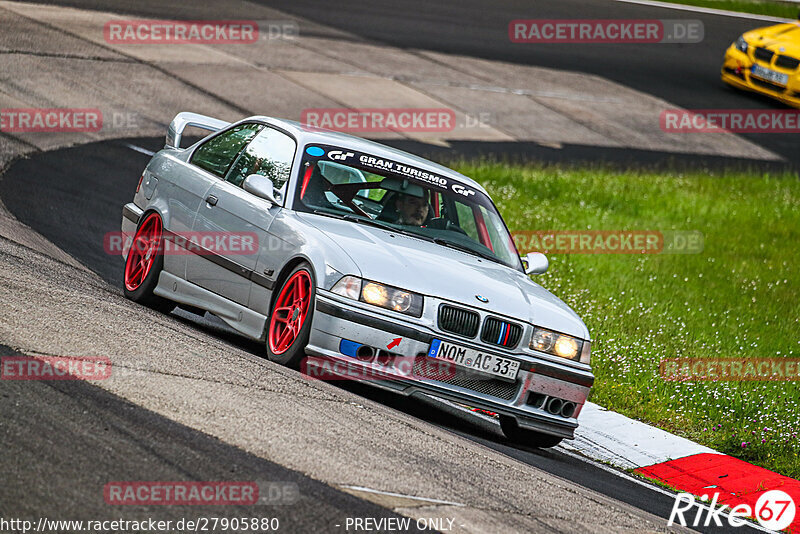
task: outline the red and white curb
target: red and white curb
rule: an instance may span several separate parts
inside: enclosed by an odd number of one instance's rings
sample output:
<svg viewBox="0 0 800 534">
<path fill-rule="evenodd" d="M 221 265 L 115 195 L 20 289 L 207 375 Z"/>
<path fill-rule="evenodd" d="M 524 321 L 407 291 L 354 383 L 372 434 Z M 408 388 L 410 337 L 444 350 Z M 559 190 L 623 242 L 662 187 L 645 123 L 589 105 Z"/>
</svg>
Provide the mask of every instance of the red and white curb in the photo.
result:
<svg viewBox="0 0 800 534">
<path fill-rule="evenodd" d="M 791 496 L 796 507 L 794 520 L 789 528 L 789 532 L 800 533 L 800 481 L 784 476 L 697 444 L 691 441 L 608 410 L 592 403 L 587 403 L 581 412 L 575 440 L 562 442 L 562 448 L 578 452 L 593 459 L 626 469 L 631 469 L 639 475 L 665 484 L 681 492 L 689 493 L 699 497 L 718 494 L 717 504 L 733 507 L 746 504 L 753 511 L 760 496 L 771 490 L 780 490 Z"/>
<path fill-rule="evenodd" d="M 681 437 L 624 416 L 591 403 L 586 403 L 580 412 L 578 429 L 574 440 L 565 440 L 556 448 L 570 456 L 587 458 L 600 462 L 599 467 L 671 496 L 666 490 L 648 485 L 608 466 L 629 470 L 646 478 L 665 484 L 680 493 L 688 493 L 698 497 L 696 509 L 714 510 L 708 503 L 717 493 L 716 508 L 724 505 L 733 509 L 743 504 L 750 510 L 755 510 L 758 499 L 768 491 L 781 490 L 794 499 L 795 517 L 787 531 L 796 534 L 800 534 L 800 481 L 770 471 L 724 454 Z M 433 401 L 464 411 L 499 427 L 495 414 L 429 396 Z M 750 528 L 767 532 L 775 532 L 757 523 L 747 523 Z M 693 513 L 687 513 L 687 522 L 695 518 Z"/>
</svg>

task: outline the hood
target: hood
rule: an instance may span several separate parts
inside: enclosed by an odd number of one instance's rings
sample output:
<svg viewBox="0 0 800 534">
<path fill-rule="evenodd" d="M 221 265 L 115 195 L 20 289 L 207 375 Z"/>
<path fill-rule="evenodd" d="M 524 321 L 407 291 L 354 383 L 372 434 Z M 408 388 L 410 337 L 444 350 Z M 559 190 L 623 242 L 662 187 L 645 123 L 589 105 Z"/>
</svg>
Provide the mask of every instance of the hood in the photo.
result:
<svg viewBox="0 0 800 534">
<path fill-rule="evenodd" d="M 776 53 L 789 56 L 800 59 L 800 22 L 792 22 L 758 29 L 746 33 L 745 37 L 752 46 L 764 47 Z"/>
<path fill-rule="evenodd" d="M 320 215 L 302 214 L 302 218 L 328 236 L 351 257 L 360 270 L 363 278 L 492 312 L 588 340 L 588 330 L 575 312 L 559 299 L 531 280 L 522 272 L 471 254 L 399 233 Z M 481 295 L 489 299 L 488 303 L 479 302 L 475 295 Z"/>
</svg>

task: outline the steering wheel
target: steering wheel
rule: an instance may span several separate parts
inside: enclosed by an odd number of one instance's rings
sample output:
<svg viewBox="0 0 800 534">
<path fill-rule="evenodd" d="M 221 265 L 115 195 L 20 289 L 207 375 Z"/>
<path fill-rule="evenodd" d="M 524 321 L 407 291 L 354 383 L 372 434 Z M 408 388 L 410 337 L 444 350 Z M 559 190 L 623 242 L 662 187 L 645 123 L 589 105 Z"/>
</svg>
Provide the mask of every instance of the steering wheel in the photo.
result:
<svg viewBox="0 0 800 534">
<path fill-rule="evenodd" d="M 452 222 L 449 218 L 439 217 L 434 219 L 427 225 L 429 228 L 440 229 L 456 232 L 465 235 L 469 235 L 460 226 Z"/>
<path fill-rule="evenodd" d="M 447 220 L 446 226 L 446 230 L 453 231 L 464 235 L 468 235 L 466 231 L 458 225 L 457 225 L 453 223 L 449 220 Z"/>
</svg>

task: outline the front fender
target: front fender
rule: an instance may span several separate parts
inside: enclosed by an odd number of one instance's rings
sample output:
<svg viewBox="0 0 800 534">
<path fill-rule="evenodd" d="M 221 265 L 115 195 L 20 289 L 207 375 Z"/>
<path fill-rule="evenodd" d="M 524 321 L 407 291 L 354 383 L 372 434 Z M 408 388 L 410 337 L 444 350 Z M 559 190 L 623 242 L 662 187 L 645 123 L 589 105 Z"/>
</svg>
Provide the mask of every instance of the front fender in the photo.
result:
<svg viewBox="0 0 800 534">
<path fill-rule="evenodd" d="M 278 291 L 278 286 L 281 282 L 280 277 L 289 266 L 293 266 L 299 261 L 305 261 L 310 264 L 318 287 L 329 290 L 342 276 L 347 274 L 361 276 L 362 274 L 356 263 L 341 246 L 314 226 L 302 220 L 292 210 L 284 209 L 275 217 L 269 229 L 270 239 L 266 246 L 261 246 L 255 272 L 272 281 L 272 287 L 266 288 L 255 285 L 251 297 L 251 309 L 268 316 L 272 292 Z"/>
</svg>

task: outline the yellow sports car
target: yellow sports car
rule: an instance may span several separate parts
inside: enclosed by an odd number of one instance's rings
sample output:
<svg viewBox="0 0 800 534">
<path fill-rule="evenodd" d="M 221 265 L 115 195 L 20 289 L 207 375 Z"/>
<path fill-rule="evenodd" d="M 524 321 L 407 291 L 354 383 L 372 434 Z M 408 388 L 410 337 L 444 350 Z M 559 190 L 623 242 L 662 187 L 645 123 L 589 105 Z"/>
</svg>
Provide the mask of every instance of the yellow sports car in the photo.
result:
<svg viewBox="0 0 800 534">
<path fill-rule="evenodd" d="M 763 94 L 795 107 L 800 107 L 800 21 L 750 30 L 739 37 L 726 51 L 721 73 L 722 80 L 735 87 Z"/>
</svg>

